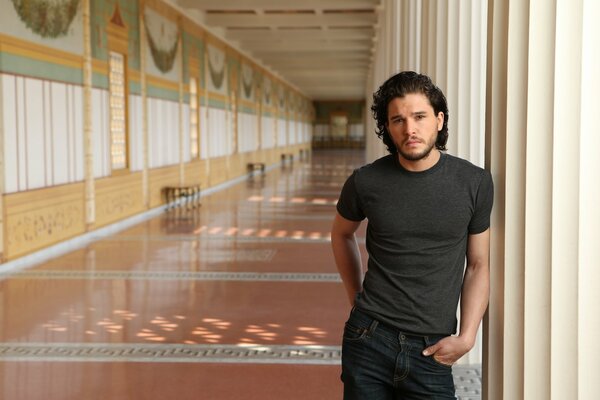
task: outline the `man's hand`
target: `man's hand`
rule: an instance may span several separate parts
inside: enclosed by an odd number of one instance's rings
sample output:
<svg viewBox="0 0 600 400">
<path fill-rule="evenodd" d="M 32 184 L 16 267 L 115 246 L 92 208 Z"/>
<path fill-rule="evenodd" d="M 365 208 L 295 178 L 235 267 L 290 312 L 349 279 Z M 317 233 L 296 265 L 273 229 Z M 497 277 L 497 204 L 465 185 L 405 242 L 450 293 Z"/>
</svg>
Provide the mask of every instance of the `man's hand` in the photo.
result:
<svg viewBox="0 0 600 400">
<path fill-rule="evenodd" d="M 457 361 L 473 347 L 473 344 L 459 336 L 450 336 L 442 339 L 435 344 L 423 350 L 423 355 L 427 356 L 431 356 L 438 362 L 445 365 L 452 366 Z"/>
</svg>

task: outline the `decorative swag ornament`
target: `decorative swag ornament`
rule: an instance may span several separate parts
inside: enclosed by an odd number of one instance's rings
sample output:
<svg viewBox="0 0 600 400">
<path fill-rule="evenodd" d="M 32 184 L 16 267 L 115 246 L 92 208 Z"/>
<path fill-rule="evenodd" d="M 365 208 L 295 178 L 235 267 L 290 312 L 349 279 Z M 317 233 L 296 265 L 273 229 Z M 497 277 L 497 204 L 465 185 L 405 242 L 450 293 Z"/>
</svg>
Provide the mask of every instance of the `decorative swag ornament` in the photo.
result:
<svg viewBox="0 0 600 400">
<path fill-rule="evenodd" d="M 263 84 L 264 105 L 270 105 L 271 103 L 271 91 L 272 89 L 271 80 L 267 79 L 264 79 Z"/>
<path fill-rule="evenodd" d="M 209 45 L 207 46 L 208 54 L 208 60 L 209 70 L 211 78 L 213 85 L 216 89 L 221 89 L 224 80 L 225 70 L 225 53 L 221 50 L 216 48 Z"/>
<path fill-rule="evenodd" d="M 286 109 L 285 108 L 286 93 L 285 88 L 281 85 L 280 84 L 278 92 L 279 104 L 279 108 L 282 110 Z"/>
<path fill-rule="evenodd" d="M 19 16 L 26 26 L 35 33 L 45 38 L 55 38 L 66 35 L 69 27 L 78 11 L 80 0 L 12 0 L 13 5 Z"/>
<path fill-rule="evenodd" d="M 244 93 L 246 99 L 252 99 L 252 95 L 254 80 L 254 72 L 251 67 L 245 64 L 242 64 L 242 70 L 241 68 L 242 76 L 242 85 Z"/>
<path fill-rule="evenodd" d="M 180 38 L 179 30 L 177 26 L 146 7 L 144 22 L 146 34 L 152 57 L 157 68 L 163 73 L 169 72 L 173 67 L 177 53 L 178 45 Z"/>
</svg>

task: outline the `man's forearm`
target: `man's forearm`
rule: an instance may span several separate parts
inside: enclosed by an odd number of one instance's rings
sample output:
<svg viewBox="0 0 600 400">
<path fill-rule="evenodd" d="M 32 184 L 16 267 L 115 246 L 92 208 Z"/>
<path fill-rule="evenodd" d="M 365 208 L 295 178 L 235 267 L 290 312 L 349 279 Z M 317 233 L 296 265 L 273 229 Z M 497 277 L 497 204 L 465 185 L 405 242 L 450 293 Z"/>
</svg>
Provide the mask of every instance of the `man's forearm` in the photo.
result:
<svg viewBox="0 0 600 400">
<path fill-rule="evenodd" d="M 467 340 L 471 347 L 474 345 L 477 331 L 488 304 L 490 287 L 489 286 L 489 264 L 482 264 L 467 266 L 465 274 L 461 296 L 461 311 L 460 336 Z"/>
<path fill-rule="evenodd" d="M 350 303 L 354 304 L 355 295 L 362 290 L 362 282 L 363 278 L 361 257 L 355 235 L 353 234 L 348 236 L 342 235 L 332 235 L 332 247 L 336 265 L 347 292 Z"/>
</svg>

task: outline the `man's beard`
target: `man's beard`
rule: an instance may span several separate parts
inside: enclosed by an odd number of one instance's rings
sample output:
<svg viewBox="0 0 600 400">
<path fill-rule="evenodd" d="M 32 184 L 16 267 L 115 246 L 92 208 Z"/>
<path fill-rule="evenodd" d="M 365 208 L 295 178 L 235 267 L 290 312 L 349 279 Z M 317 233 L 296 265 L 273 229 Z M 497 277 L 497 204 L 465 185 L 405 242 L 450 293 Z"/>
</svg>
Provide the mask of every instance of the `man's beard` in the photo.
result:
<svg viewBox="0 0 600 400">
<path fill-rule="evenodd" d="M 427 158 L 433 149 L 435 145 L 435 142 L 432 142 L 427 148 L 422 151 L 418 153 L 407 153 L 401 150 L 402 147 L 398 148 L 397 149 L 398 153 L 405 159 L 409 161 L 418 161 Z"/>
</svg>

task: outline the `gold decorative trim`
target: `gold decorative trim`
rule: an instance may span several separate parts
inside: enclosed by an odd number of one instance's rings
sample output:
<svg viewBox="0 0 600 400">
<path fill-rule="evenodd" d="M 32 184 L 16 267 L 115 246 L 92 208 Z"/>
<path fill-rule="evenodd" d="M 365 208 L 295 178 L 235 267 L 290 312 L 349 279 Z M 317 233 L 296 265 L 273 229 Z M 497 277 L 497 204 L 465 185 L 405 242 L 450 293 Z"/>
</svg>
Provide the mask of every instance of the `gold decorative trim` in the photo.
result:
<svg viewBox="0 0 600 400">
<path fill-rule="evenodd" d="M 229 99 L 228 95 L 216 93 L 214 92 L 209 92 L 208 95 L 208 99 L 211 100 L 215 100 L 227 102 L 229 101 Z"/>
<path fill-rule="evenodd" d="M 146 74 L 146 83 L 158 88 L 166 89 L 171 90 L 177 92 L 179 91 L 179 83 L 162 78 Z"/>
<path fill-rule="evenodd" d="M 96 216 L 96 226 L 102 226 L 126 217 L 143 211 L 142 188 L 142 177 L 140 172 L 130 173 L 123 173 L 117 176 L 113 176 L 96 180 L 96 197 L 97 201 Z"/>
<path fill-rule="evenodd" d="M 83 64 L 83 56 L 40 45 L 4 34 L 0 34 L 0 51 L 30 58 L 35 60 L 48 62 L 74 68 L 82 68 Z"/>
<path fill-rule="evenodd" d="M 4 195 L 5 209 L 5 225 L 6 239 L 5 256 L 9 259 L 24 255 L 85 232 L 84 189 L 84 183 L 76 183 Z"/>
</svg>

